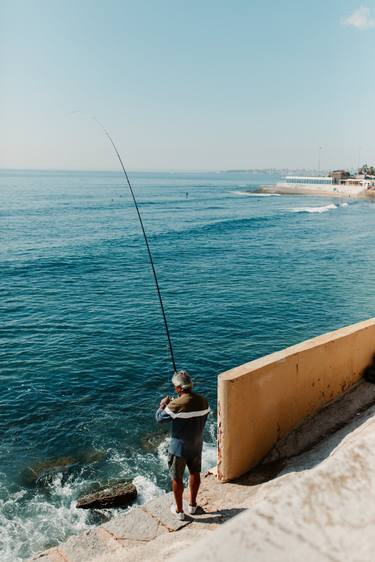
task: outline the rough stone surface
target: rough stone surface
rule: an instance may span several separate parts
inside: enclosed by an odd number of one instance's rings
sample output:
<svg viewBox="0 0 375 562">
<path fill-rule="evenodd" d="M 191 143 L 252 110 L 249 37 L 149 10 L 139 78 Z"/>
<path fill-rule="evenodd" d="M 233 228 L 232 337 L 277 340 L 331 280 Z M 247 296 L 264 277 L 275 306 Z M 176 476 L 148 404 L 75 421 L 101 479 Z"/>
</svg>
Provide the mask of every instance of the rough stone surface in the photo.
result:
<svg viewBox="0 0 375 562">
<path fill-rule="evenodd" d="M 182 553 L 186 553 L 186 560 L 198 559 L 202 562 L 231 560 L 234 556 L 240 562 L 321 562 L 373 562 L 375 546 L 374 522 L 375 518 L 375 405 L 361 412 L 356 412 L 351 421 L 335 432 L 321 425 L 320 412 L 316 416 L 316 422 L 326 437 L 313 448 L 273 466 L 265 465 L 234 482 L 222 484 L 211 475 L 203 478 L 198 500 L 203 509 L 191 518 L 191 523 L 176 533 L 170 532 L 153 514 L 170 515 L 169 508 L 173 500 L 171 493 L 164 496 L 164 507 L 159 500 L 158 510 L 153 499 L 150 517 L 154 518 L 159 529 L 155 538 L 147 541 L 116 538 L 116 521 L 131 513 L 118 516 L 111 521 L 114 533 L 105 529 L 106 524 L 99 528 L 101 543 L 98 548 L 84 548 L 82 558 L 75 552 L 72 557 L 65 544 L 58 547 L 64 555 L 63 562 L 148 562 L 171 562 Z M 53 549 L 46 552 L 42 562 L 61 562 L 61 558 L 53 558 L 57 551 Z M 358 410 L 362 410 L 369 396 L 363 386 L 363 400 L 358 402 Z M 336 402 L 332 412 L 345 408 L 341 400 L 348 400 L 347 396 Z M 312 419 L 304 430 L 310 432 Z M 147 509 L 149 503 L 137 509 Z M 176 561 L 184 562 L 180 557 Z"/>
<path fill-rule="evenodd" d="M 66 562 L 63 557 L 58 551 L 58 550 L 54 548 L 47 551 L 39 554 L 33 557 L 30 562 Z"/>
<path fill-rule="evenodd" d="M 315 463 L 307 470 L 296 471 L 296 466 L 290 466 L 285 473 L 276 480 L 264 485 L 268 489 L 262 500 L 257 502 L 248 510 L 194 546 L 173 558 L 173 562 L 186 562 L 197 559 L 203 562 L 226 562 L 236 552 L 236 558 L 242 562 L 270 562 L 274 560 L 281 562 L 342 562 L 372 562 L 375 545 L 374 523 L 375 517 L 375 412 L 373 407 L 372 417 L 337 443 L 327 441 L 321 444 L 315 453 Z M 312 463 L 313 450 L 309 456 Z M 325 453 L 325 457 L 321 460 L 320 455 Z"/>
<path fill-rule="evenodd" d="M 181 521 L 170 512 L 170 507 L 174 502 L 172 492 L 161 496 L 155 499 L 148 502 L 144 505 L 144 509 L 163 524 L 166 527 L 171 531 L 176 531 L 187 525 L 191 522 L 191 518 L 187 517 L 184 521 Z"/>
<path fill-rule="evenodd" d="M 158 534 L 159 524 L 157 520 L 141 508 L 137 508 L 126 514 L 116 517 L 109 522 L 103 525 L 103 528 L 113 534 L 116 538 L 135 541 L 149 541 L 155 538 Z"/>
<path fill-rule="evenodd" d="M 73 562 L 87 562 L 95 558 L 96 556 L 104 554 L 110 559 L 111 555 L 115 553 L 117 549 L 122 549 L 121 545 L 108 533 L 107 533 L 100 528 L 92 530 L 70 538 L 67 542 L 60 546 L 58 550 L 63 556 L 66 561 Z"/>
<path fill-rule="evenodd" d="M 137 498 L 137 490 L 134 484 L 127 482 L 125 483 L 119 483 L 115 485 L 102 488 L 91 494 L 83 496 L 77 501 L 76 507 L 85 509 L 92 508 L 101 509 L 127 506 Z"/>
</svg>

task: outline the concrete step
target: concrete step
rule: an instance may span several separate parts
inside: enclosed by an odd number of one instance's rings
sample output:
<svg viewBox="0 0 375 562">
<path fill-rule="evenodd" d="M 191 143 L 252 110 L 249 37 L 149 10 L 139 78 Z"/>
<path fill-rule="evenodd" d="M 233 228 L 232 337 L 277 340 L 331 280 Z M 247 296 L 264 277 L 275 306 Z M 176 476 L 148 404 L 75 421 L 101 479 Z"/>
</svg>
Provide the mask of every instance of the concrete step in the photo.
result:
<svg viewBox="0 0 375 562">
<path fill-rule="evenodd" d="M 129 511 L 94 529 L 89 530 L 79 535 L 71 537 L 64 543 L 57 547 L 48 550 L 33 557 L 29 561 L 50 562 L 87 562 L 103 556 L 109 559 L 128 552 L 132 549 L 146 544 L 162 534 L 177 531 L 191 523 L 192 519 L 188 517 L 182 522 L 170 512 L 170 507 L 174 502 L 172 493 L 165 494 Z"/>
</svg>

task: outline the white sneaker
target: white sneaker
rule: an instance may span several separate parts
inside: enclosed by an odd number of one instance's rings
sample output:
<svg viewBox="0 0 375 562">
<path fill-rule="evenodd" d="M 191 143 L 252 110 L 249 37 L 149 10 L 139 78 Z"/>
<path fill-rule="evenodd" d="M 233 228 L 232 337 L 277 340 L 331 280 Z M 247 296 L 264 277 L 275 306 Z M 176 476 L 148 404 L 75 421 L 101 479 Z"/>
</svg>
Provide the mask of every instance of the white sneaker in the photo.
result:
<svg viewBox="0 0 375 562">
<path fill-rule="evenodd" d="M 175 505 L 171 505 L 170 509 L 171 513 L 177 517 L 178 519 L 182 521 L 185 520 L 185 513 L 183 512 L 178 512 L 176 511 L 176 507 Z"/>
<path fill-rule="evenodd" d="M 197 505 L 195 506 L 193 506 L 189 504 L 188 506 L 188 510 L 189 514 L 195 514 L 197 509 Z"/>
</svg>

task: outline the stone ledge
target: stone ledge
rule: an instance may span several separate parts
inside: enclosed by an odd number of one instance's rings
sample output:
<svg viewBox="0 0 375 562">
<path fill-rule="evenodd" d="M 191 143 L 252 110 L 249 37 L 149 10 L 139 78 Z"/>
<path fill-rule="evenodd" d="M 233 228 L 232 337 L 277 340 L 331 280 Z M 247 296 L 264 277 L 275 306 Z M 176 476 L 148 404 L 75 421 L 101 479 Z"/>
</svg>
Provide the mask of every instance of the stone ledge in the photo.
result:
<svg viewBox="0 0 375 562">
<path fill-rule="evenodd" d="M 41 553 L 37 555 L 32 558 L 32 561 L 41 562 L 66 562 L 66 559 L 59 552 L 57 548 L 53 548 Z"/>
<path fill-rule="evenodd" d="M 124 514 L 115 517 L 107 523 L 78 535 L 70 537 L 65 543 L 41 553 L 31 558 L 29 562 L 87 562 L 101 556 L 108 557 L 108 561 L 117 553 L 124 552 L 124 554 L 139 544 L 150 542 L 163 533 L 177 531 L 192 522 L 191 518 L 187 518 L 183 521 L 178 520 L 170 511 L 170 507 L 173 503 L 173 493 L 168 493 L 147 502 L 141 507 L 135 508 Z"/>
<path fill-rule="evenodd" d="M 191 518 L 186 518 L 185 520 L 181 521 L 174 516 L 170 511 L 170 507 L 173 503 L 173 494 L 169 493 L 154 499 L 144 504 L 143 508 L 170 531 L 176 531 L 186 526 L 191 522 Z"/>
<path fill-rule="evenodd" d="M 122 548 L 121 544 L 114 539 L 109 533 L 104 531 L 101 526 L 97 528 L 87 531 L 79 535 L 71 537 L 63 544 L 59 546 L 57 550 L 63 557 L 66 562 L 87 562 L 99 555 L 106 554 L 109 556 Z"/>
<path fill-rule="evenodd" d="M 115 517 L 110 521 L 101 526 L 112 534 L 118 539 L 133 541 L 141 541 L 146 542 L 154 539 L 158 534 L 160 525 L 159 525 L 158 521 L 141 508 L 137 508 L 126 514 Z"/>
<path fill-rule="evenodd" d="M 189 562 L 194 559 L 203 562 L 227 562 L 234 555 L 242 562 L 301 562 L 370 562 L 374 561 L 375 537 L 374 530 L 375 512 L 375 409 L 372 409 L 372 417 L 340 439 L 334 436 L 319 444 L 316 449 L 302 456 L 300 461 L 303 467 L 299 468 L 291 463 L 287 472 L 265 485 L 268 490 L 261 500 L 253 504 L 250 509 L 234 518 L 223 526 L 171 559 L 170 562 Z M 315 456 L 314 465 L 308 460 Z M 325 449 L 323 458 L 321 449 Z"/>
</svg>

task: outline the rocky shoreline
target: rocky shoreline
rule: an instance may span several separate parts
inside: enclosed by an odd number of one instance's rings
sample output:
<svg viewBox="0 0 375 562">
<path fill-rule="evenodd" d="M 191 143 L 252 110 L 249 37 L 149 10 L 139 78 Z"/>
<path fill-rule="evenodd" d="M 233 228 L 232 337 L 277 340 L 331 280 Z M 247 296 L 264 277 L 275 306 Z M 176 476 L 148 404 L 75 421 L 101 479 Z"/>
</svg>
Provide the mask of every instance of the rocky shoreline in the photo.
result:
<svg viewBox="0 0 375 562">
<path fill-rule="evenodd" d="M 343 537 L 355 531 L 356 513 L 365 512 L 362 506 L 356 504 L 356 482 L 365 481 L 360 473 L 365 467 L 368 456 L 367 444 L 359 458 L 363 427 L 373 442 L 375 434 L 375 385 L 362 381 L 337 400 L 293 430 L 268 456 L 271 461 L 233 482 L 221 484 L 212 473 L 207 473 L 203 479 L 199 499 L 201 510 L 184 521 L 177 520 L 170 512 L 169 508 L 173 500 L 171 494 L 165 494 L 114 518 L 103 524 L 33 557 L 30 562 L 173 562 L 176 557 L 180 560 L 200 558 L 204 560 L 228 560 L 228 550 L 234 548 L 243 554 L 243 560 L 253 561 L 257 552 L 257 560 L 274 560 L 272 536 L 278 544 L 277 560 L 290 562 L 290 551 L 285 546 L 292 542 L 298 550 L 299 556 L 308 547 L 316 558 L 307 556 L 306 560 L 356 560 L 344 550 L 340 553 L 340 545 L 326 537 L 331 527 L 321 526 L 321 517 L 336 518 Z M 295 530 L 299 526 L 303 531 L 304 519 L 299 516 L 303 512 L 305 488 L 312 504 L 318 502 L 310 514 L 309 527 L 305 532 L 315 541 L 314 536 L 328 556 L 318 556 L 315 547 L 311 549 L 301 534 L 297 536 Z M 371 561 L 373 541 L 368 538 L 369 556 L 363 555 L 362 562 Z M 340 505 L 349 499 L 352 503 L 350 509 L 341 510 Z M 279 515 L 285 525 L 281 534 L 276 520 Z M 325 497 L 313 493 L 311 486 L 324 492 Z M 302 505 L 295 511 L 289 498 Z M 360 501 L 364 503 L 367 491 L 365 484 Z M 271 509 L 276 519 L 263 517 Z M 339 521 L 342 514 L 348 519 L 343 527 Z M 369 507 L 367 519 L 371 520 L 372 512 Z M 341 478 L 339 486 L 333 485 L 337 478 Z M 247 544 L 247 537 L 251 537 L 251 546 Z M 350 518 L 354 518 L 351 532 Z M 351 489 L 353 493 L 350 499 L 348 494 Z M 370 523 L 367 528 L 373 533 Z"/>
</svg>

